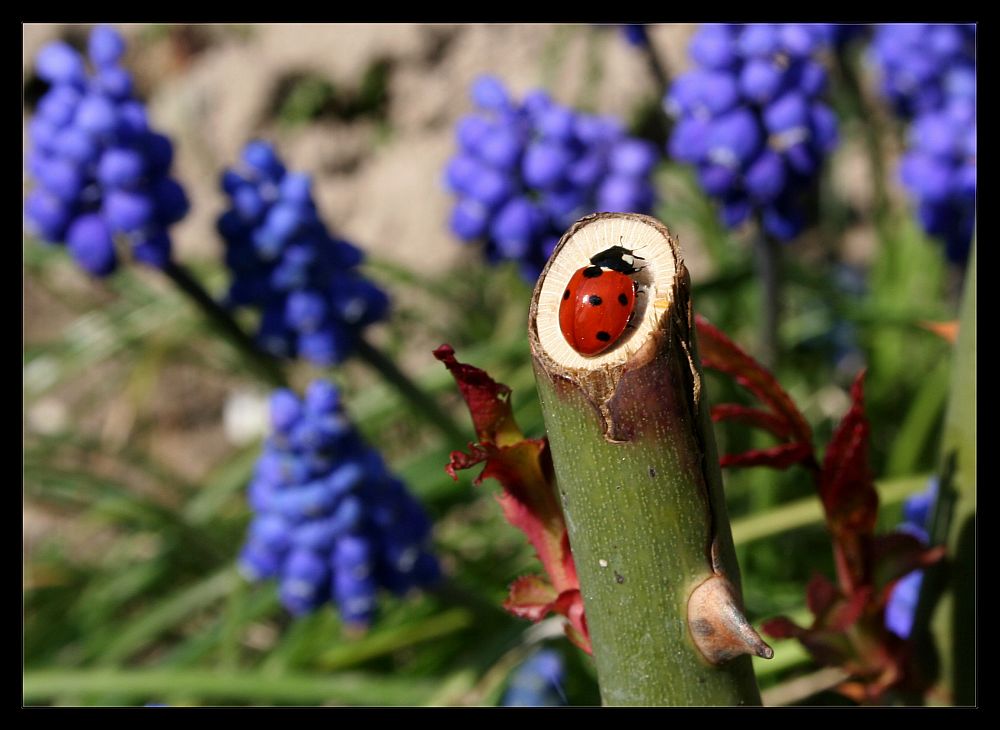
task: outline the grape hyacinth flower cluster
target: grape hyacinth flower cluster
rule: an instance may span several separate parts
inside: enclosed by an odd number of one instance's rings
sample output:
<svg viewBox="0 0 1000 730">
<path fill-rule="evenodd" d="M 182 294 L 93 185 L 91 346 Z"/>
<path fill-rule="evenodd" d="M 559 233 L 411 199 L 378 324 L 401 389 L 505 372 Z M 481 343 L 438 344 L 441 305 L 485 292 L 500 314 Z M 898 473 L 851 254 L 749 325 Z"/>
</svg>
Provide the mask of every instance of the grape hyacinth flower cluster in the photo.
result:
<svg viewBox="0 0 1000 730">
<path fill-rule="evenodd" d="M 426 514 L 399 479 L 389 473 L 379 453 L 365 444 L 342 410 L 338 391 L 326 381 L 314 381 L 302 399 L 283 388 L 270 397 L 271 431 L 249 487 L 249 502 L 255 514 L 240 559 L 241 570 L 252 579 L 275 578 L 279 583 L 281 600 L 288 610 L 297 615 L 310 612 L 328 600 L 336 604 L 345 623 L 367 624 L 374 615 L 379 587 L 401 594 L 413 588 L 430 586 L 441 577 L 437 560 L 427 549 L 430 527 Z"/>
<path fill-rule="evenodd" d="M 898 114 L 905 119 L 912 119 L 908 137 L 909 146 L 900 164 L 900 180 L 916 204 L 918 218 L 926 233 L 944 239 L 948 259 L 962 264 L 968 256 L 975 220 L 976 188 L 976 26 L 912 24 L 879 26 L 873 44 L 872 56 L 881 73 L 883 95 L 891 101 Z"/>
<path fill-rule="evenodd" d="M 132 256 L 139 261 L 162 269 L 171 259 L 171 240 L 167 229 L 186 215 L 190 204 L 182 187 L 169 174 L 174 152 L 170 139 L 150 128 L 144 104 L 134 98 L 132 77 L 119 63 L 126 46 L 118 31 L 99 25 L 89 35 L 88 56 L 92 70 L 89 74 L 84 57 L 62 40 L 44 45 L 36 59 L 36 75 L 50 86 L 39 102 L 27 129 L 31 147 L 26 166 L 36 185 L 25 200 L 24 211 L 28 229 L 44 241 L 65 244 L 78 265 L 94 276 L 107 276 L 118 267 L 117 242 L 130 244 Z"/>
<path fill-rule="evenodd" d="M 886 605 L 885 616 L 885 626 L 903 639 L 909 638 L 912 631 L 914 618 L 923 578 L 923 570 L 914 570 L 896 583 Z M 932 477 L 926 490 L 909 498 L 904 502 L 903 511 L 904 521 L 896 530 L 913 536 L 927 545 L 931 510 L 936 500 L 938 489 L 938 480 Z"/>
<path fill-rule="evenodd" d="M 307 174 L 287 171 L 270 143 L 252 140 L 244 149 L 238 167 L 224 171 L 221 184 L 232 205 L 218 220 L 217 229 L 226 242 L 225 260 L 233 275 L 227 302 L 230 307 L 256 307 L 261 313 L 258 340 L 264 349 L 279 358 L 302 357 L 321 365 L 337 364 L 350 355 L 363 328 L 386 317 L 389 301 L 385 293 L 356 270 L 364 255 L 353 244 L 332 236 L 320 218 L 312 196 L 311 179 Z"/>
<path fill-rule="evenodd" d="M 727 227 L 734 228 L 757 212 L 767 233 L 783 241 L 796 237 L 806 223 L 796 198 L 815 181 L 822 162 L 837 142 L 837 121 L 832 109 L 820 99 L 827 82 L 826 70 L 814 57 L 828 45 L 829 29 L 819 25 L 803 24 L 703 25 L 690 40 L 689 53 L 696 66 L 675 80 L 664 102 L 667 112 L 677 120 L 668 147 L 673 158 L 695 164 L 703 190 L 721 203 L 722 219 Z"/>
<path fill-rule="evenodd" d="M 656 197 L 649 177 L 659 157 L 654 144 L 628 136 L 619 121 L 611 117 L 580 113 L 559 104 L 539 89 L 530 93 L 518 104 L 497 79 L 486 75 L 475 82 L 470 95 L 480 111 L 464 117 L 457 126 L 458 152 L 446 166 L 445 183 L 458 198 L 450 220 L 451 231 L 463 241 L 485 241 L 485 254 L 490 261 L 510 260 L 518 262 L 525 279 L 535 280 L 565 229 L 583 215 L 599 211 L 649 213 Z"/>
<path fill-rule="evenodd" d="M 512 707 L 533 707 L 564 706 L 568 704 L 562 688 L 565 672 L 562 656 L 551 648 L 538 651 L 516 669 L 513 674 L 503 700 L 503 706 Z"/>
</svg>

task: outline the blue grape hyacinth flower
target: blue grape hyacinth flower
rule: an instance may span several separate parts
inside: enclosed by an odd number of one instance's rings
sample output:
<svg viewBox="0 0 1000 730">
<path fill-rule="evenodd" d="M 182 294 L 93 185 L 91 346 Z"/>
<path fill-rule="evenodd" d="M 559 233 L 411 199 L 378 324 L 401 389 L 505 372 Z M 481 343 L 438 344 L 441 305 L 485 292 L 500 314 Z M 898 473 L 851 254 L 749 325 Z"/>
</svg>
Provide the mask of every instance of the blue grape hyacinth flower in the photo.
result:
<svg viewBox="0 0 1000 730">
<path fill-rule="evenodd" d="M 885 626 L 903 639 L 909 638 L 912 631 L 914 618 L 923 578 L 923 570 L 914 570 L 897 582 L 887 602 L 885 612 Z M 926 544 L 928 540 L 928 532 L 932 508 L 937 498 L 939 482 L 937 478 L 932 478 L 924 492 L 914 495 L 905 501 L 903 507 L 904 522 L 899 525 L 897 530 L 913 536 Z"/>
<path fill-rule="evenodd" d="M 457 196 L 450 220 L 451 231 L 464 242 L 483 241 L 488 261 L 517 261 L 525 278 L 534 281 L 566 228 L 582 216 L 599 211 L 650 213 L 656 198 L 650 175 L 660 156 L 653 144 L 629 136 L 616 118 L 582 113 L 556 103 L 544 91 L 534 90 L 518 103 L 495 76 L 482 76 L 472 85 L 471 96 L 479 111 L 462 118 L 456 128 L 458 150 L 445 169 L 445 184 Z"/>
<path fill-rule="evenodd" d="M 365 625 L 375 616 L 378 590 L 386 589 L 398 594 L 434 584 L 440 577 L 440 566 L 428 547 L 431 524 L 423 510 L 399 479 L 388 471 L 379 453 L 365 444 L 342 410 L 338 391 L 326 381 L 314 381 L 301 399 L 286 388 L 275 392 L 270 401 L 271 433 L 265 444 L 247 494 L 254 516 L 238 563 L 249 579 L 277 579 L 282 603 L 295 615 L 311 612 L 327 601 L 336 605 L 345 623 Z"/>
<path fill-rule="evenodd" d="M 568 704 L 562 688 L 565 672 L 562 656 L 556 650 L 544 649 L 538 651 L 516 669 L 513 673 L 502 703 L 505 707 L 530 707 L 563 706 Z"/>
<path fill-rule="evenodd" d="M 831 42 L 831 28 L 816 24 L 768 24 L 734 25 L 702 25 L 692 38 L 688 49 L 695 67 L 675 80 L 664 102 L 666 110 L 677 121 L 668 145 L 672 158 L 695 165 L 703 191 L 720 203 L 721 218 L 727 227 L 734 228 L 757 213 L 767 233 L 785 241 L 798 235 L 806 223 L 798 199 L 816 180 L 821 164 L 837 143 L 837 120 L 832 110 L 821 98 L 827 82 L 826 70 L 815 57 Z"/>
<path fill-rule="evenodd" d="M 226 243 L 225 261 L 232 274 L 227 303 L 233 307 L 253 307 L 261 312 L 258 341 L 267 352 L 282 358 L 302 357 L 320 365 L 340 363 L 353 352 L 358 336 L 365 327 L 386 317 L 389 305 L 388 295 L 357 271 L 364 256 L 356 246 L 331 234 L 321 219 L 312 196 L 312 179 L 306 174 L 287 171 L 271 144 L 255 139 L 244 148 L 239 165 L 224 172 L 221 184 L 232 206 L 218 219 L 217 228 Z"/>
<path fill-rule="evenodd" d="M 882 92 L 900 117 L 910 122 L 907 147 L 899 166 L 900 180 L 915 204 L 918 220 L 926 233 L 944 240 L 946 254 L 951 261 L 962 265 L 968 257 L 975 223 L 977 178 L 976 167 L 977 128 L 976 119 L 976 27 L 971 25 L 908 24 L 879 26 L 875 36 L 870 57 L 880 73 Z"/>
<path fill-rule="evenodd" d="M 144 105 L 134 98 L 131 74 L 119 65 L 126 44 L 115 29 L 100 25 L 91 32 L 88 49 L 90 72 L 84 59 L 71 45 L 59 40 L 43 46 L 36 59 L 36 74 L 50 86 L 41 98 L 27 127 L 30 146 L 26 167 L 35 184 L 23 204 L 27 229 L 45 242 L 65 244 L 78 265 L 94 276 L 107 276 L 117 269 L 121 247 L 129 246 L 133 259 L 162 269 L 171 259 L 170 227 L 185 216 L 190 206 L 182 186 L 169 174 L 174 150 L 169 138 L 151 129 Z"/>
<path fill-rule="evenodd" d="M 879 74 L 881 94 L 892 103 L 896 112 L 904 119 L 910 119 L 922 113 L 942 108 L 949 96 L 975 94 L 976 66 L 976 25 L 934 24 L 907 23 L 878 25 L 873 39 L 869 57 Z"/>
</svg>

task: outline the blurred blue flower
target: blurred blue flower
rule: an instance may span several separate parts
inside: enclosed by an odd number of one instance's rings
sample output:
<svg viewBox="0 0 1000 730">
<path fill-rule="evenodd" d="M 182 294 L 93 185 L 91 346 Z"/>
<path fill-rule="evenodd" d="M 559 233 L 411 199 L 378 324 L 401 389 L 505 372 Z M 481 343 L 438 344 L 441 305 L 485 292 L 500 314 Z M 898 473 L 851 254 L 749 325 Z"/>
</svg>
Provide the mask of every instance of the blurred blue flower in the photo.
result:
<svg viewBox="0 0 1000 730">
<path fill-rule="evenodd" d="M 885 614 L 885 623 L 887 628 L 905 640 L 912 632 L 914 618 L 923 577 L 923 570 L 914 570 L 901 579 L 894 587 L 886 605 Z M 930 480 L 924 492 L 914 495 L 904 502 L 903 510 L 904 520 L 896 530 L 912 535 L 925 544 L 928 542 L 928 530 L 930 525 L 931 511 L 937 498 L 939 483 L 936 477 Z"/>
<path fill-rule="evenodd" d="M 691 39 L 689 53 L 696 66 L 675 80 L 664 101 L 666 111 L 677 120 L 668 147 L 671 157 L 695 165 L 704 191 L 719 202 L 721 218 L 727 227 L 736 227 L 757 212 L 767 233 L 785 241 L 796 237 L 806 222 L 797 198 L 815 182 L 821 163 L 837 144 L 837 123 L 833 112 L 821 99 L 827 80 L 825 69 L 813 58 L 837 38 L 836 26 L 813 24 L 769 24 L 735 25 L 703 25 Z"/>
<path fill-rule="evenodd" d="M 97 25 L 90 34 L 88 54 L 95 73 L 88 75 L 83 57 L 64 41 L 53 41 L 42 48 L 36 59 L 36 73 L 51 86 L 40 100 L 28 126 L 30 146 L 26 168 L 36 184 L 25 200 L 24 211 L 27 229 L 46 242 L 65 244 L 78 265 L 94 276 L 107 276 L 118 267 L 116 243 L 129 244 L 134 260 L 161 268 L 170 261 L 171 245 L 168 228 L 186 215 L 190 204 L 182 187 L 168 175 L 174 152 L 169 138 L 150 129 L 144 106 L 132 97 L 132 76 L 118 64 L 125 50 L 125 42 L 115 29 Z"/>
<path fill-rule="evenodd" d="M 357 271 L 363 253 L 350 243 L 332 236 L 320 218 L 311 194 L 311 180 L 308 175 L 287 171 L 270 143 L 254 140 L 245 147 L 239 164 L 222 175 L 222 186 L 232 205 L 218 220 L 217 229 L 226 242 L 225 260 L 232 274 L 227 304 L 234 307 L 254 307 L 261 312 L 258 340 L 263 348 L 277 357 L 290 358 L 300 356 L 324 366 L 340 362 L 350 355 L 363 328 L 386 317 L 389 301 L 386 294 Z"/>
<path fill-rule="evenodd" d="M 449 224 L 453 233 L 464 241 L 485 241 L 485 254 L 490 261 L 517 260 L 526 279 L 535 280 L 565 229 L 583 215 L 599 211 L 650 213 L 656 196 L 649 177 L 660 155 L 653 144 L 629 137 L 616 119 L 580 113 L 555 103 L 544 91 L 532 91 L 518 104 L 495 77 L 482 76 L 472 85 L 471 96 L 480 111 L 462 118 L 455 129 L 459 149 L 447 164 L 444 174 L 445 185 L 457 196 Z"/>
<path fill-rule="evenodd" d="M 875 35 L 871 57 L 880 74 L 882 92 L 902 118 L 911 122 L 908 135 L 908 147 L 900 163 L 900 180 L 914 201 L 919 222 L 927 233 L 944 241 L 948 258 L 961 265 L 967 259 L 975 223 L 976 203 L 976 25 L 907 24 L 879 26 Z"/>
<path fill-rule="evenodd" d="M 621 26 L 623 36 L 630 45 L 637 47 L 643 47 L 649 44 L 648 32 L 645 24 L 625 24 Z"/>
<path fill-rule="evenodd" d="M 398 594 L 434 584 L 441 576 L 438 562 L 428 549 L 430 521 L 403 483 L 389 472 L 378 452 L 366 445 L 344 414 L 336 388 L 325 381 L 314 381 L 302 400 L 289 390 L 278 390 L 271 396 L 271 432 L 258 461 L 247 495 L 254 515 L 240 558 L 240 568 L 250 579 L 277 579 L 282 602 L 294 615 L 312 611 L 328 600 L 335 603 L 345 623 L 366 625 L 375 614 L 378 590 L 384 588 Z"/>
<path fill-rule="evenodd" d="M 543 648 L 534 654 L 514 671 L 502 702 L 503 706 L 514 707 L 555 706 L 564 706 L 568 704 L 562 688 L 565 672 L 562 656 L 557 651 Z"/>
</svg>

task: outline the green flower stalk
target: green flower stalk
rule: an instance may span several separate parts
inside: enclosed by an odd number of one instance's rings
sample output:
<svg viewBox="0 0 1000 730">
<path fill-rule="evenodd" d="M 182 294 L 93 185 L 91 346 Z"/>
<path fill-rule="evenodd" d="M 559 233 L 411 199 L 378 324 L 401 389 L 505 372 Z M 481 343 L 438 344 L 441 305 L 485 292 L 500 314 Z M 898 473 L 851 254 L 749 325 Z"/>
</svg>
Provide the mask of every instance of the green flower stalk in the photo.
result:
<svg viewBox="0 0 1000 730">
<path fill-rule="evenodd" d="M 529 316 L 529 339 L 554 468 L 581 588 L 603 702 L 608 705 L 732 705 L 761 703 L 748 654 L 769 657 L 773 654 L 742 615 L 739 579 L 695 339 L 689 279 L 675 240 L 659 221 L 643 215 L 600 213 L 580 220 L 563 236 L 536 285 Z M 642 257 L 631 276 L 635 284 L 635 311 L 625 332 L 605 350 L 587 358 L 574 349 L 562 334 L 559 312 L 569 280 L 597 254 L 618 245 Z"/>
</svg>

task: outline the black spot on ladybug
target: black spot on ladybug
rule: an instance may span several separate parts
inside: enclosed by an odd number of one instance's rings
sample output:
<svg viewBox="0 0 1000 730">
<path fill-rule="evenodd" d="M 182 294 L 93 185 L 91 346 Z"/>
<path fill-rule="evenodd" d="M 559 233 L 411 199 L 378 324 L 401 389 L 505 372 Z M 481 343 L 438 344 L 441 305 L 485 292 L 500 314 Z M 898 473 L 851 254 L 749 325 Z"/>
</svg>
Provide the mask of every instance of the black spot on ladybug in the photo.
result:
<svg viewBox="0 0 1000 730">
<path fill-rule="evenodd" d="M 600 277 L 603 273 L 602 267 L 596 266 L 591 266 L 584 269 L 583 276 L 588 279 Z"/>
<path fill-rule="evenodd" d="M 570 291 L 567 287 L 562 298 L 564 300 L 565 300 L 569 299 L 570 295 Z"/>
<path fill-rule="evenodd" d="M 625 293 L 620 293 L 618 296 L 618 300 L 621 305 L 626 306 L 627 306 L 628 302 L 628 299 Z"/>
<path fill-rule="evenodd" d="M 605 331 L 598 331 L 596 334 L 596 338 L 602 342 L 606 342 L 610 341 L 611 337 L 609 333 Z"/>
<path fill-rule="evenodd" d="M 593 306 L 600 306 L 603 301 L 600 296 L 596 295 L 590 295 L 588 298 L 589 303 Z"/>
</svg>

